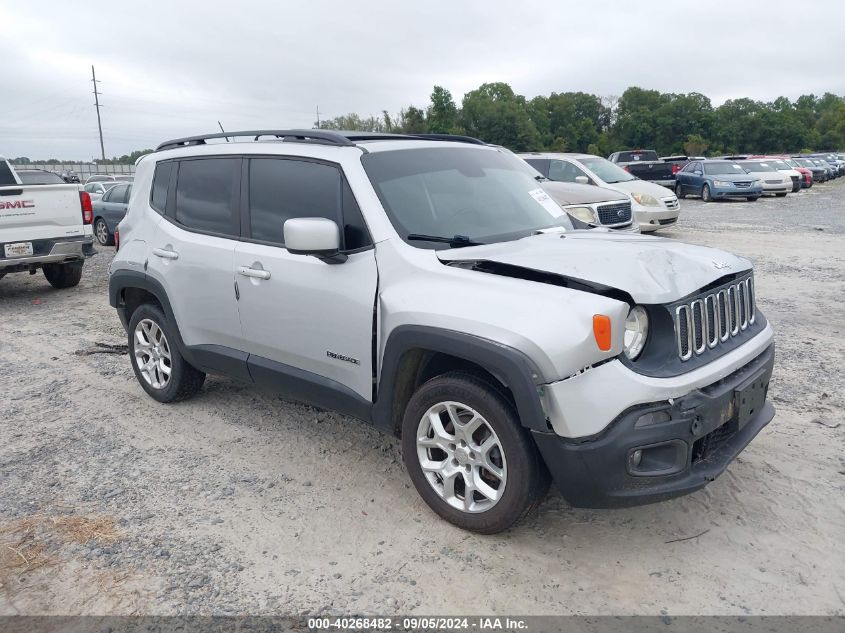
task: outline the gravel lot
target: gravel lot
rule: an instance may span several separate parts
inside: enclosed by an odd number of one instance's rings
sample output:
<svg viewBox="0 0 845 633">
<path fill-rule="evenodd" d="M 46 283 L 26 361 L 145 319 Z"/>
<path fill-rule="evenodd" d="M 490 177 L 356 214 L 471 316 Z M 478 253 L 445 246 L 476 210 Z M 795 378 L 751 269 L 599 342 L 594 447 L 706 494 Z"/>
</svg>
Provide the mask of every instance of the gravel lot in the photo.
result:
<svg viewBox="0 0 845 633">
<path fill-rule="evenodd" d="M 778 412 L 774 420 L 719 480 L 694 495 L 657 505 L 616 511 L 574 510 L 554 492 L 535 515 L 512 532 L 487 538 L 463 532 L 436 518 L 416 495 L 402 466 L 398 442 L 350 419 L 267 396 L 228 380 L 211 377 L 197 399 L 171 406 L 157 404 L 139 389 L 122 349 L 126 338 L 106 298 L 110 248 L 88 262 L 79 288 L 53 291 L 42 276 L 9 275 L 0 284 L 0 614 L 389 613 L 444 614 L 845 614 L 845 370 L 845 179 L 782 199 L 708 204 L 684 200 L 680 225 L 664 236 L 735 251 L 755 261 L 758 300 L 777 332 L 778 357 L 771 394 Z"/>
</svg>

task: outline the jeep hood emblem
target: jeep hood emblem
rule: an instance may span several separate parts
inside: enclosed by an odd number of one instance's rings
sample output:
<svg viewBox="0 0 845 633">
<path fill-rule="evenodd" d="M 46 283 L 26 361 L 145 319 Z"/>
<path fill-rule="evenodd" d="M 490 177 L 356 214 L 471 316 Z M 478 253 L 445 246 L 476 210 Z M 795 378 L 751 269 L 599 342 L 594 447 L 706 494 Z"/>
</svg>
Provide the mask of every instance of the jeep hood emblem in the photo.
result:
<svg viewBox="0 0 845 633">
<path fill-rule="evenodd" d="M 718 270 L 729 268 L 732 266 L 727 262 L 713 260 L 715 261 L 712 261 L 713 266 Z"/>
</svg>

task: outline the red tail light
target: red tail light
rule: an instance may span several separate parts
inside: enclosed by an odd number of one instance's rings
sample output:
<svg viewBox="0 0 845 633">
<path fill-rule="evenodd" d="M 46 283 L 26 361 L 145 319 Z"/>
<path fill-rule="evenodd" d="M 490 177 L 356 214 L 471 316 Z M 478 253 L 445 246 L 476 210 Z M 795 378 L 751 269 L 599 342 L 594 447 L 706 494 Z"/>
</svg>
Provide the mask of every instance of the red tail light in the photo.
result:
<svg viewBox="0 0 845 633">
<path fill-rule="evenodd" d="M 83 225 L 90 225 L 93 221 L 93 211 L 92 202 L 89 193 L 81 190 L 80 195 L 81 208 L 83 221 Z"/>
<path fill-rule="evenodd" d="M 681 168 L 680 164 L 674 163 L 672 165 L 672 171 L 673 175 L 677 174 L 680 170 Z"/>
<path fill-rule="evenodd" d="M 630 172 L 629 168 L 627 167 L 629 166 L 623 166 L 623 168 L 626 172 Z"/>
<path fill-rule="evenodd" d="M 120 238 L 119 229 L 115 228 L 114 235 L 114 239 L 115 251 L 116 253 L 119 249 L 120 243 Z"/>
</svg>

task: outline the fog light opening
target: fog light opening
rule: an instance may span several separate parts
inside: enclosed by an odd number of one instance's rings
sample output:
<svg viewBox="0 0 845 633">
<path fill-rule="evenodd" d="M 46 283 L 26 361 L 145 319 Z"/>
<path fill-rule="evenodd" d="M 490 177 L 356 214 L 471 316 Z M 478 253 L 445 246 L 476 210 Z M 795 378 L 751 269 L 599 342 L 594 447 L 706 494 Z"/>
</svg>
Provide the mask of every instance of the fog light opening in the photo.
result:
<svg viewBox="0 0 845 633">
<path fill-rule="evenodd" d="M 641 463 L 642 459 L 642 450 L 638 449 L 631 453 L 630 458 L 631 464 L 634 468 L 638 467 Z"/>
</svg>

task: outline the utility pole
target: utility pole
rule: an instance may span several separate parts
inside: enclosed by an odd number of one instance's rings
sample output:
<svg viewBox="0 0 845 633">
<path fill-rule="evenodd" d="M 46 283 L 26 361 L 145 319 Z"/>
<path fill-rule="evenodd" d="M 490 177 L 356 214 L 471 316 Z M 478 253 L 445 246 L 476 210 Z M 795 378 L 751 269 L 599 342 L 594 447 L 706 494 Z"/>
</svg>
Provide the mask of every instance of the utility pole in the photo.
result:
<svg viewBox="0 0 845 633">
<path fill-rule="evenodd" d="M 105 156 L 101 121 L 100 112 L 100 106 L 98 98 L 100 94 L 97 89 L 97 85 L 98 81 L 96 79 L 94 66 L 92 64 L 92 82 L 94 86 L 95 104 L 97 115 L 100 145 L 101 147 L 101 156 L 104 163 L 106 159 Z"/>
<path fill-rule="evenodd" d="M 317 122 L 317 129 L 321 129 L 320 114 L 319 107 L 318 103 L 316 108 Z"/>
</svg>

